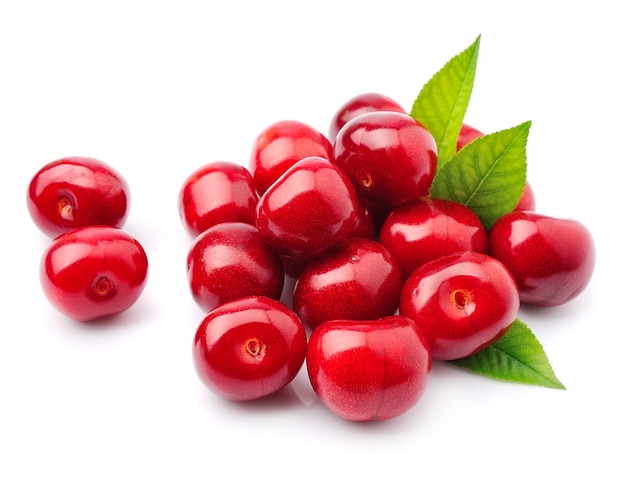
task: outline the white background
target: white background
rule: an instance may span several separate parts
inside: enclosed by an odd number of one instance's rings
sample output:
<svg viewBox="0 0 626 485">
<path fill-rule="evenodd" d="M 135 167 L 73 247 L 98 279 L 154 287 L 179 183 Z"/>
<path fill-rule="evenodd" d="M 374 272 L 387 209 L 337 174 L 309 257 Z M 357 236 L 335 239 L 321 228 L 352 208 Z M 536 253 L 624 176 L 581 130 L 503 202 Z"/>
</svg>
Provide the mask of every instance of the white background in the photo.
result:
<svg viewBox="0 0 626 485">
<path fill-rule="evenodd" d="M 624 90 L 623 49 L 626 44 L 619 2 L 438 2 L 348 2 L 68 1 L 7 1 L 0 3 L 0 149 L 3 219 L 0 255 L 0 483 L 128 484 L 147 483 L 510 483 L 624 483 L 624 344 L 623 239 Z M 402 416 L 383 423 L 355 424 L 336 418 L 317 401 L 303 372 L 286 390 L 260 403 L 234 404 L 217 397 L 201 386 L 191 365 L 191 341 L 202 316 L 188 292 L 184 262 L 190 239 L 181 226 L 176 207 L 177 190 L 190 172 L 208 161 L 231 160 L 246 165 L 253 137 L 267 125 L 280 119 L 299 119 L 325 132 L 333 112 L 348 98 L 366 91 L 384 92 L 409 108 L 422 85 L 451 57 L 468 47 L 482 33 L 474 92 L 466 120 L 487 133 L 533 120 L 528 146 L 528 178 L 536 192 L 539 213 L 578 219 L 591 229 L 597 245 L 597 267 L 591 284 L 579 298 L 557 309 L 523 309 L 521 316 L 541 341 L 566 391 L 491 381 L 442 364 L 434 366 L 428 390 L 418 405 Z M 145 247 L 151 262 L 148 286 L 138 303 L 112 325 L 101 329 L 78 324 L 57 313 L 44 298 L 38 282 L 39 259 L 49 240 L 31 223 L 24 200 L 29 180 L 43 164 L 70 154 L 100 158 L 120 170 L 131 186 L 132 206 L 126 227 Z"/>
</svg>

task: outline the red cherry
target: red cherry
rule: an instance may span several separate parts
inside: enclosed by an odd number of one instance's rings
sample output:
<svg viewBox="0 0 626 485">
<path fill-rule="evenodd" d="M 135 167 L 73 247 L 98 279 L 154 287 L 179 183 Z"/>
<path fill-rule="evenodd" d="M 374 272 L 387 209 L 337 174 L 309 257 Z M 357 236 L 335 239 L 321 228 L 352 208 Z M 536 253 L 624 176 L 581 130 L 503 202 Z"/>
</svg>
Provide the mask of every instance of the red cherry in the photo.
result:
<svg viewBox="0 0 626 485">
<path fill-rule="evenodd" d="M 279 299 L 284 285 L 284 272 L 280 256 L 266 244 L 255 227 L 245 223 L 230 222 L 218 224 L 209 228 L 194 239 L 187 256 L 187 276 L 192 296 L 200 308 L 207 312 L 224 303 L 241 297 L 255 295 Z"/>
<path fill-rule="evenodd" d="M 341 243 L 322 256 L 309 263 L 302 272 L 296 282 L 293 294 L 293 307 L 307 328 L 313 329 L 325 321 L 333 319 L 370 320 L 390 315 L 396 311 L 403 282 L 400 268 L 387 249 L 377 242 L 366 238 L 351 238 Z"/>
<path fill-rule="evenodd" d="M 260 235 L 277 251 L 296 260 L 301 260 L 318 256 L 345 239 L 352 233 L 356 224 L 359 207 L 355 191 L 346 177 L 336 166 L 327 160 L 319 157 L 308 157 L 296 163 L 281 176 L 261 197 L 257 206 L 257 225 Z"/>
<path fill-rule="evenodd" d="M 242 222 L 255 225 L 255 212 L 258 198 L 252 177 L 246 168 L 238 164 L 230 162 L 211 162 L 194 171 L 184 182 L 179 193 L 178 204 L 179 214 L 183 225 L 190 235 L 195 237 L 211 226 L 224 222 Z"/>
<path fill-rule="evenodd" d="M 121 175 L 111 167 L 99 160 L 87 157 L 68 157 L 48 163 L 39 170 L 30 181 L 27 197 L 27 206 L 32 219 L 42 232 L 52 238 L 74 228 L 95 225 L 103 225 L 121 228 L 126 221 L 130 200 L 130 191 L 127 183 Z"/>
<path fill-rule="evenodd" d="M 507 268 L 499 261 L 485 254 L 472 252 L 462 252 L 444 256 L 426 263 L 415 270 L 404 285 L 400 298 L 399 313 L 413 319 L 429 341 L 433 360 L 453 360 L 468 356 L 495 342 L 506 332 L 516 318 L 520 304 L 518 291 L 514 280 Z"/>
<path fill-rule="evenodd" d="M 478 216 L 468 207 L 453 201 L 428 198 L 423 198 L 394 209 L 384 221 L 379 234 L 380 241 L 390 252 L 401 267 L 405 280 L 418 267 L 426 262 L 444 255 L 461 251 L 473 251 L 487 253 L 488 247 L 487 234 Z"/>
<path fill-rule="evenodd" d="M 407 114 L 405 110 L 401 105 L 391 98 L 385 95 L 378 93 L 363 93 L 352 98 L 347 101 L 336 111 L 331 120 L 329 130 L 329 140 L 334 141 L 338 132 L 347 122 L 361 114 L 376 111 L 389 111 Z"/>
<path fill-rule="evenodd" d="M 434 177 L 437 163 L 437 147 L 433 136 L 421 125 L 407 114 L 392 112 L 370 112 L 357 116 L 344 125 L 337 135 L 334 146 L 334 158 L 337 165 L 349 178 L 362 198 L 392 206 L 397 206 L 427 195 Z"/>
<path fill-rule="evenodd" d="M 490 254 L 504 263 L 513 275 L 519 287 L 521 302 L 544 306 L 551 306 L 563 304 L 578 296 L 587 286 L 592 276 L 595 264 L 595 247 L 591 233 L 582 223 L 569 219 L 561 219 L 526 211 L 515 211 L 500 218 L 491 229 L 489 238 Z"/>
<path fill-rule="evenodd" d="M 534 211 L 536 208 L 536 201 L 533 189 L 528 182 L 526 182 L 523 191 L 522 195 L 517 205 L 514 210 L 519 211 Z"/>
<path fill-rule="evenodd" d="M 303 325 L 295 314 L 284 304 L 263 296 L 249 296 L 226 303 L 209 312 L 200 324 L 195 335 L 193 349 L 193 360 L 197 374 L 203 384 L 212 391 L 230 400 L 241 401 L 257 399 L 274 393 L 283 388 L 293 380 L 302 366 L 306 355 L 306 335 Z"/>
<path fill-rule="evenodd" d="M 91 321 L 122 312 L 129 308 L 136 302 L 143 291 L 147 280 L 148 262 L 144 249 L 129 233 L 121 229 L 104 226 L 90 226 L 69 231 L 54 239 L 44 253 L 41 261 L 40 278 L 43 292 L 53 306 L 62 313 L 76 320 L 83 321 Z"/>
<path fill-rule="evenodd" d="M 356 222 L 354 227 L 349 237 L 362 237 L 370 239 L 376 239 L 378 231 L 376 224 L 375 216 L 368 206 L 368 205 L 359 200 Z"/>
<path fill-rule="evenodd" d="M 414 322 L 403 316 L 394 315 L 371 321 L 336 320 L 324 322 L 313 331 L 310 337 L 306 357 L 307 371 L 313 388 L 322 403 L 334 413 L 345 419 L 355 421 L 369 421 L 389 419 L 401 415 L 415 405 L 422 396 L 428 383 L 431 369 L 431 356 L 426 341 Z"/>
<path fill-rule="evenodd" d="M 272 124 L 264 129 L 254 140 L 249 161 L 249 170 L 253 177 L 254 183 L 258 193 L 263 194 L 272 183 L 290 167 L 299 160 L 311 156 L 316 156 L 330 160 L 332 156 L 332 145 L 324 135 L 312 127 L 302 122 L 291 120 L 283 120 Z"/>
<path fill-rule="evenodd" d="M 480 137 L 484 135 L 484 133 L 477 129 L 465 123 L 463 123 L 458 136 L 457 141 L 456 149 L 458 151 L 471 142 Z"/>
</svg>

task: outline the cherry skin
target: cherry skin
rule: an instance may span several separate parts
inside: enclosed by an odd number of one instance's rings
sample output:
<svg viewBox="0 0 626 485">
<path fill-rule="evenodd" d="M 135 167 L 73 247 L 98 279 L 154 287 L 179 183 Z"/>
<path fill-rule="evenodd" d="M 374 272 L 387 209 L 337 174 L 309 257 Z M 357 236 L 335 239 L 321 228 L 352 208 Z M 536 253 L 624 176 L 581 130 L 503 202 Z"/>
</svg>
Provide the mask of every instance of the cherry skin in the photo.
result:
<svg viewBox="0 0 626 485">
<path fill-rule="evenodd" d="M 334 319 L 371 320 L 391 315 L 396 311 L 403 282 L 400 268 L 387 249 L 379 243 L 370 239 L 357 237 L 348 239 L 307 265 L 295 283 L 293 295 L 293 308 L 308 329 L 314 329 L 324 321 Z"/>
<path fill-rule="evenodd" d="M 359 201 L 358 206 L 356 223 L 349 237 L 362 237 L 370 239 L 377 239 L 378 231 L 377 225 L 374 213 L 370 209 L 366 203 Z"/>
<path fill-rule="evenodd" d="M 522 195 L 517 205 L 514 210 L 519 211 L 536 211 L 536 200 L 533 189 L 530 184 L 526 181 L 523 191 Z"/>
<path fill-rule="evenodd" d="M 225 222 L 211 227 L 195 238 L 188 252 L 187 259 L 187 275 L 192 297 L 201 309 L 207 312 L 224 303 L 241 297 L 255 295 L 279 299 L 284 285 L 284 269 L 279 255 L 266 244 L 255 227 L 245 223 Z"/>
<path fill-rule="evenodd" d="M 465 146 L 476 139 L 484 135 L 484 133 L 469 124 L 463 123 L 460 130 L 457 140 L 457 144 L 456 147 L 457 151 L 461 150 Z"/>
<path fill-rule="evenodd" d="M 405 279 L 418 267 L 426 262 L 444 255 L 461 251 L 473 251 L 487 253 L 488 249 L 487 234 L 478 216 L 469 208 L 457 202 L 426 197 L 394 209 L 384 221 L 379 234 L 380 241 L 390 252 L 399 264 Z"/>
<path fill-rule="evenodd" d="M 504 263 L 513 275 L 519 287 L 521 302 L 542 306 L 553 306 L 563 304 L 578 296 L 587 286 L 592 276 L 595 264 L 595 246 L 591 233 L 583 224 L 576 220 L 555 218 L 528 211 L 515 211 L 500 218 L 491 229 L 489 237 L 490 254 Z"/>
<path fill-rule="evenodd" d="M 406 114 L 406 110 L 397 102 L 391 98 L 383 94 L 370 92 L 357 95 L 344 103 L 334 114 L 330 122 L 328 139 L 334 141 L 339 130 L 349 121 L 357 116 L 368 112 L 379 111 L 389 111 L 402 113 Z"/>
<path fill-rule="evenodd" d="M 269 245 L 281 253 L 295 260 L 306 260 L 320 255 L 348 237 L 354 229 L 357 221 L 359 205 L 354 189 L 344 174 L 333 164 L 327 160 L 319 157 L 308 157 L 297 162 L 280 177 L 260 198 L 257 208 L 257 217 L 256 222 L 259 232 Z"/>
<path fill-rule="evenodd" d="M 307 343 L 304 327 L 296 315 L 285 305 L 275 300 L 261 296 L 251 296 L 234 300 L 217 307 L 206 315 L 196 331 L 193 348 L 193 361 L 198 377 L 207 388 L 226 399 L 237 401 L 247 401 L 261 398 L 273 394 L 288 385 L 295 377 L 304 363 Z"/>
<path fill-rule="evenodd" d="M 230 162 L 211 162 L 199 168 L 187 177 L 179 191 L 178 204 L 179 214 L 184 227 L 191 236 L 195 237 L 213 225 L 224 222 L 242 222 L 255 225 L 255 212 L 258 198 L 252 177 L 248 170 L 241 165 Z"/>
<path fill-rule="evenodd" d="M 405 413 L 417 403 L 424 393 L 429 380 L 432 361 L 427 342 L 417 326 L 408 318 L 396 314 L 376 320 L 363 321 L 349 320 L 336 320 L 324 322 L 313 331 L 310 337 L 306 357 L 307 372 L 314 391 L 324 405 L 339 417 L 352 421 L 373 421 L 390 419 Z"/>
<path fill-rule="evenodd" d="M 127 183 L 120 173 L 100 160 L 88 157 L 67 157 L 46 164 L 34 175 L 29 184 L 27 196 L 27 206 L 32 219 L 39 229 L 48 236 L 53 238 L 71 229 L 94 225 L 103 225 L 122 228 L 127 218 L 130 201 L 130 191 Z"/>
<path fill-rule="evenodd" d="M 362 114 L 346 123 L 338 133 L 334 145 L 334 161 L 348 177 L 355 187 L 360 197 L 391 206 L 397 206 L 427 195 L 434 177 L 437 163 L 437 148 L 433 136 L 421 125 L 410 116 L 403 113 L 378 111 Z"/>
<path fill-rule="evenodd" d="M 58 311 L 71 318 L 83 322 L 92 321 L 120 313 L 128 309 L 138 300 L 146 285 L 148 268 L 148 260 L 142 245 L 125 230 L 106 226 L 89 226 L 68 231 L 53 240 L 43 254 L 40 267 L 40 279 L 43 291 L 48 300 Z"/>
<path fill-rule="evenodd" d="M 490 256 L 480 253 L 466 251 L 444 256 L 428 262 L 416 269 L 405 283 L 400 298 L 399 313 L 412 319 L 424 333 L 429 343 L 433 360 L 452 360 L 466 357 L 495 342 L 506 332 L 516 318 L 520 305 L 518 290 L 512 275 L 501 262 Z"/>
<path fill-rule="evenodd" d="M 320 132 L 307 124 L 293 120 L 283 120 L 274 123 L 265 128 L 254 140 L 249 161 L 249 170 L 252 175 L 256 189 L 259 195 L 263 194 L 273 182 L 297 161 L 310 156 L 316 156 L 332 160 L 332 146 L 329 140 Z"/>
</svg>

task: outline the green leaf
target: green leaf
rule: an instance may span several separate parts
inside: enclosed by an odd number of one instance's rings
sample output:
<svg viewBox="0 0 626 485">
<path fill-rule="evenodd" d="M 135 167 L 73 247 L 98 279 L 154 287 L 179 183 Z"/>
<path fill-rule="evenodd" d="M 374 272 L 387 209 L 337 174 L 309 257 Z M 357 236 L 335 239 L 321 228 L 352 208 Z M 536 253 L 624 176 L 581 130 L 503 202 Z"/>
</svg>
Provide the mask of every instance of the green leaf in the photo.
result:
<svg viewBox="0 0 626 485">
<path fill-rule="evenodd" d="M 518 318 L 509 329 L 505 335 L 492 345 L 466 358 L 455 360 L 448 362 L 454 365 L 491 378 L 540 386 L 557 389 L 565 389 L 564 385 L 557 378 L 542 346 L 530 329 L 523 323 Z"/>
<path fill-rule="evenodd" d="M 456 143 L 469 102 L 474 83 L 480 40 L 479 35 L 474 43 L 464 51 L 449 60 L 423 87 L 413 104 L 410 115 L 425 126 L 436 140 L 438 151 L 438 170 L 456 154 Z"/>
<path fill-rule="evenodd" d="M 515 127 L 480 137 L 460 150 L 435 176 L 430 191 L 432 197 L 456 201 L 472 209 L 480 218 L 486 229 L 490 229 L 494 222 L 503 215 L 513 210 L 519 201 L 525 185 L 527 165 L 526 160 L 526 147 L 531 121 L 527 121 Z"/>
</svg>

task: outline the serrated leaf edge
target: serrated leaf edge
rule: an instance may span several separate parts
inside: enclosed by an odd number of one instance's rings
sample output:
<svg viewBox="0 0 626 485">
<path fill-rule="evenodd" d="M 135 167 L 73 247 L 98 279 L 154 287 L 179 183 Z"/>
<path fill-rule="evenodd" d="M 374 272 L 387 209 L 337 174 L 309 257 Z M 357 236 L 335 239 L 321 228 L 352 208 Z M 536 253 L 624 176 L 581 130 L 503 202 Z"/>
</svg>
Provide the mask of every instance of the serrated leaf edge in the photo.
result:
<svg viewBox="0 0 626 485">
<path fill-rule="evenodd" d="M 488 347 L 466 358 L 456 360 L 446 361 L 450 364 L 474 373 L 497 380 L 518 383 L 528 385 L 534 385 L 561 390 L 566 390 L 566 388 L 556 375 L 543 346 L 529 327 L 518 319 L 512 324 L 516 326 L 529 334 L 534 341 L 545 358 L 545 362 L 551 375 L 547 375 L 537 369 L 528 363 L 523 361 L 497 347 L 505 338 L 510 340 L 520 338 L 521 336 L 508 336 L 509 332 L 502 336 L 501 339 Z M 547 384 L 543 384 L 536 382 L 529 382 L 513 378 L 506 378 L 501 376 L 497 376 L 490 373 L 473 368 L 464 364 L 468 359 L 475 358 L 480 352 L 489 351 L 494 351 L 498 354 L 503 355 L 525 367 L 541 378 Z M 521 345 L 514 348 L 521 348 L 525 345 Z"/>
<path fill-rule="evenodd" d="M 417 108 L 421 101 L 421 97 L 425 91 L 436 78 L 445 70 L 449 68 L 453 63 L 457 63 L 460 58 L 471 52 L 473 53 L 469 59 L 468 66 L 464 73 L 461 87 L 455 94 L 452 109 L 447 113 L 447 117 L 444 129 L 438 142 L 438 156 L 437 171 L 455 155 L 450 148 L 452 155 L 443 159 L 442 154 L 441 147 L 456 146 L 456 140 L 470 100 L 474 82 L 477 62 L 480 47 L 481 35 L 478 35 L 472 44 L 465 49 L 448 60 L 427 82 L 422 88 L 412 105 L 410 115 L 415 119 L 431 130 L 432 128 L 427 121 L 422 120 L 419 116 Z M 460 106 L 462 111 L 459 118 L 458 129 L 455 128 L 455 133 L 450 135 L 452 116 Z M 459 101 L 461 93 L 468 91 L 467 101 L 464 107 Z M 471 82 L 468 83 L 468 79 L 471 75 Z M 469 69 L 473 65 L 474 69 Z"/>
</svg>

